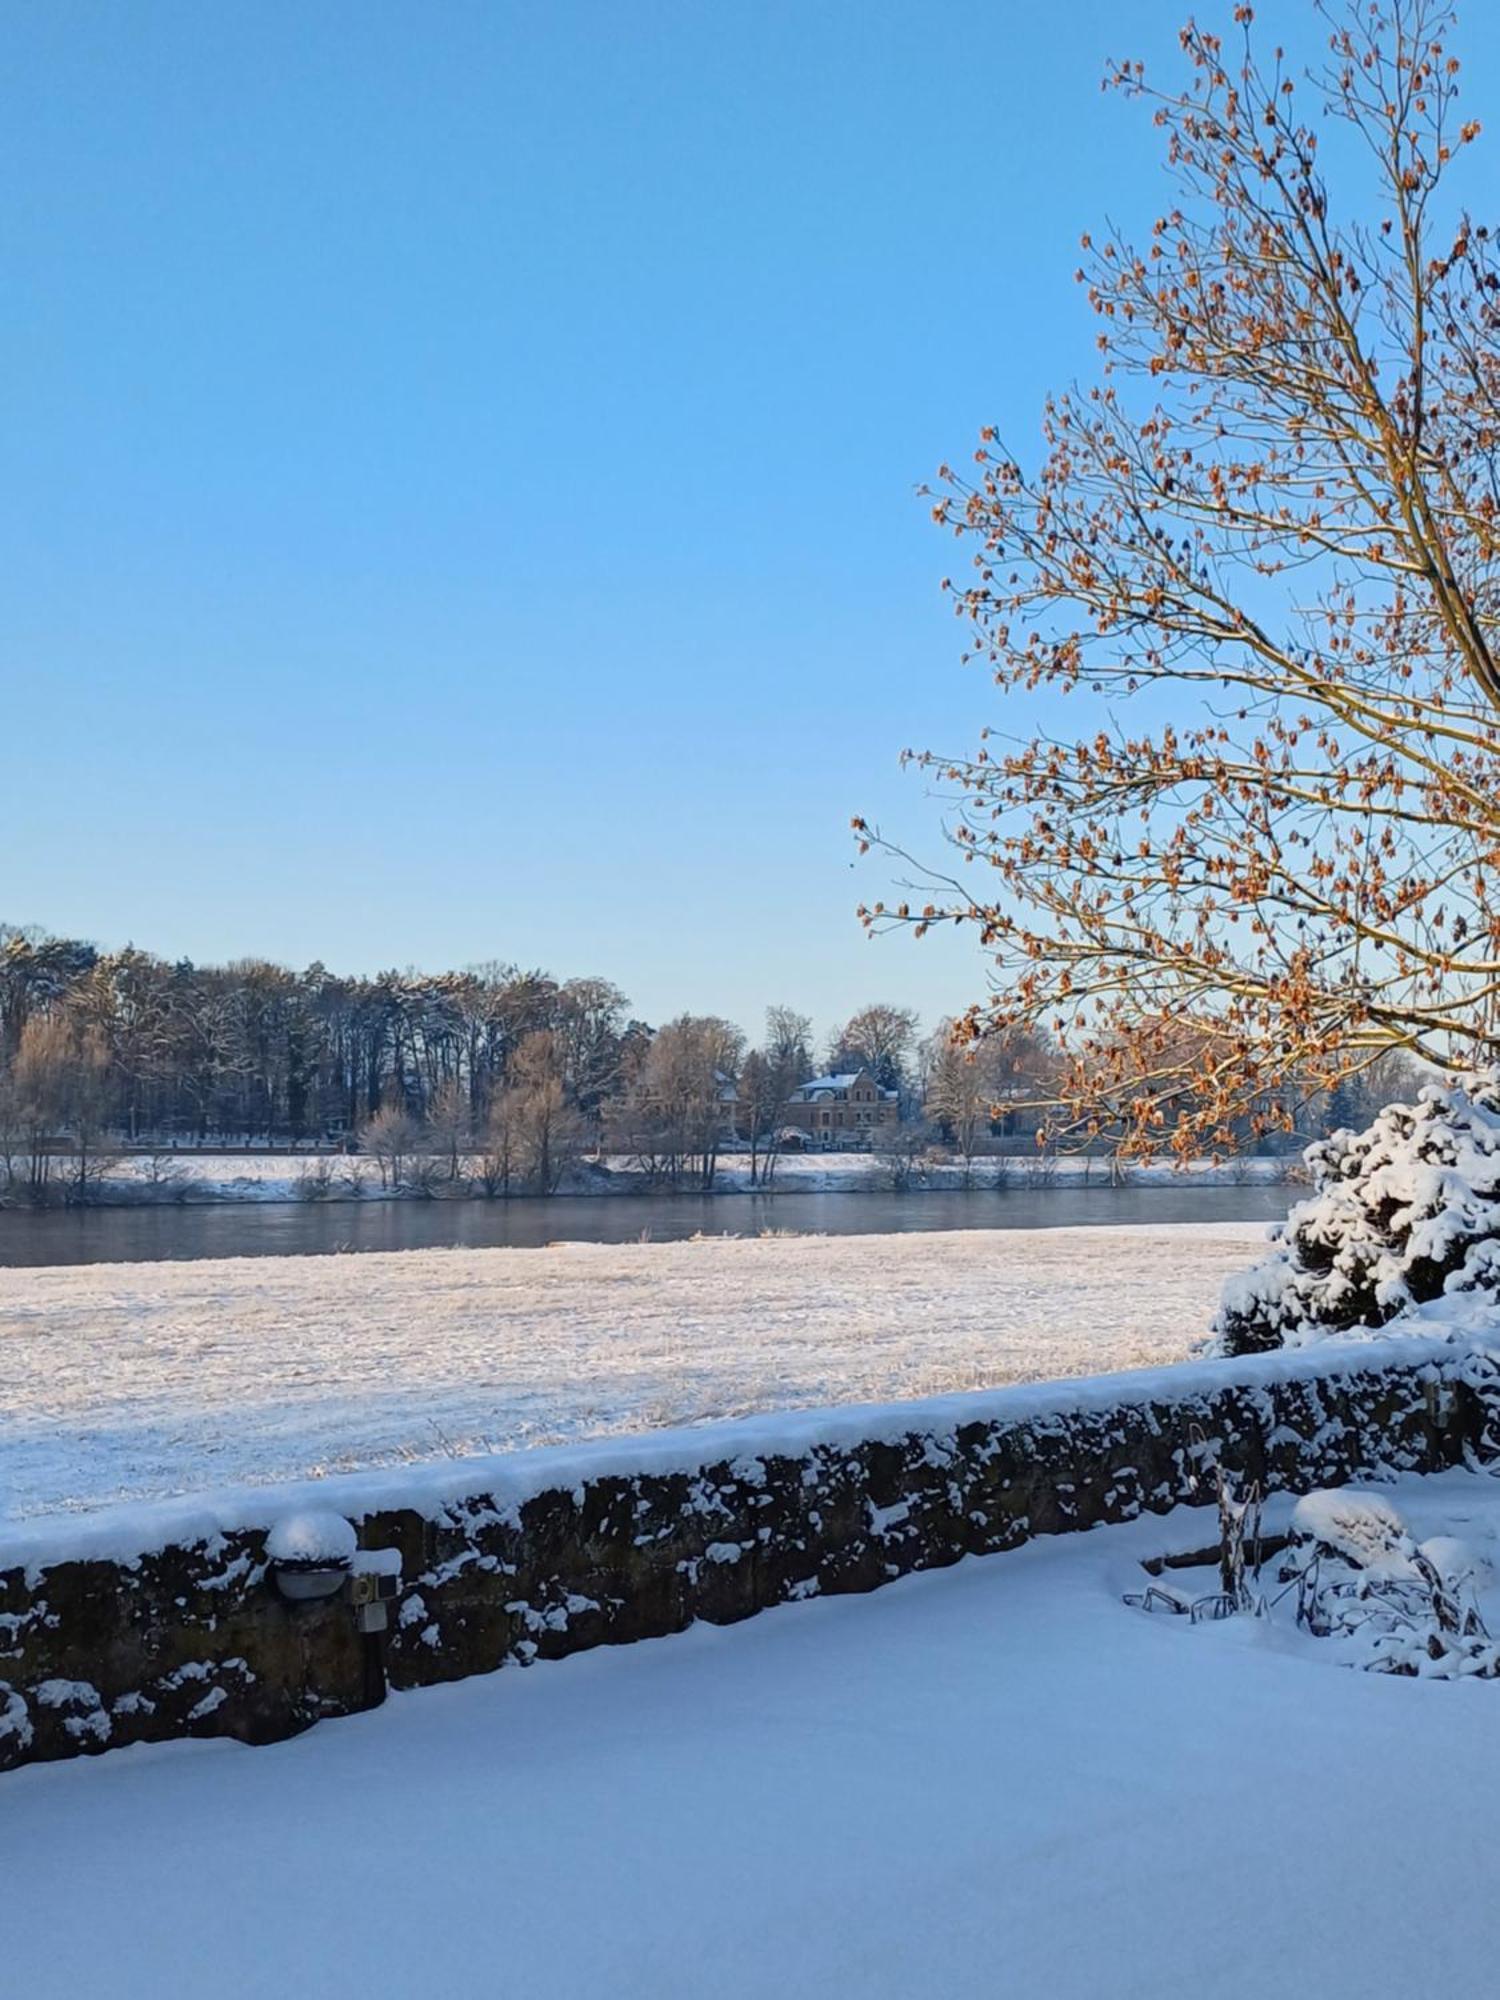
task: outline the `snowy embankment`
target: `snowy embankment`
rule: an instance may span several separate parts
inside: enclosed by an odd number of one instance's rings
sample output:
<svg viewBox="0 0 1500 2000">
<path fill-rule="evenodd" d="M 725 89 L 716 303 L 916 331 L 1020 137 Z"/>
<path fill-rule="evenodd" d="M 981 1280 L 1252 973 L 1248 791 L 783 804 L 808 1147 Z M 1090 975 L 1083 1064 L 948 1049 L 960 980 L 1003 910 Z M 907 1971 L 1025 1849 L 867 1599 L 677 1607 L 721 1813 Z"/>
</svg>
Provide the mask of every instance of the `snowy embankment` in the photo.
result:
<svg viewBox="0 0 1500 2000">
<path fill-rule="evenodd" d="M 1253 1258 L 1265 1226 L 1242 1224 L 719 1239 L 683 1242 L 60 1267 L 0 1271 L 0 1520 L 182 1493 L 711 1421 L 764 1411 L 892 1400 L 1177 1362 L 1205 1337 L 1223 1279 Z"/>
<path fill-rule="evenodd" d="M 101 1205 L 415 1199 L 415 1190 L 387 1188 L 373 1159 L 362 1156 L 256 1151 L 216 1153 L 187 1151 L 120 1155 L 111 1159 L 91 1199 Z M 905 1191 L 1009 1188 L 1043 1190 L 1053 1187 L 1281 1185 L 1300 1171 L 1293 1157 L 1118 1165 L 1105 1158 L 1054 1159 L 1022 1153 L 976 1159 L 967 1171 L 959 1162 L 935 1159 L 900 1168 Z M 784 1154 L 776 1164 L 773 1187 L 790 1193 L 888 1191 L 894 1178 L 891 1163 L 875 1153 Z M 582 1167 L 558 1196 L 657 1193 L 629 1156 L 610 1156 Z M 753 1179 L 749 1154 L 725 1153 L 718 1158 L 715 1193 L 765 1192 Z M 440 1178 L 421 1192 L 436 1199 L 471 1193 L 479 1162 L 461 1160 L 458 1186 Z"/>
<path fill-rule="evenodd" d="M 1017 1189 L 1203 1186 L 1280 1186 L 1303 1171 L 1296 1156 L 1190 1161 L 1117 1162 L 1105 1157 L 1052 1157 L 1031 1151 L 1008 1155 L 977 1157 L 966 1170 L 961 1161 L 935 1157 L 919 1160 L 910 1171 L 909 1189 Z M 891 1186 L 892 1163 L 878 1153 L 817 1153 L 780 1155 L 774 1168 L 773 1187 L 789 1191 L 857 1192 Z M 752 1191 L 749 1155 L 729 1154 L 720 1157 L 716 1177 L 716 1191 Z M 626 1160 L 610 1160 L 611 1170 L 623 1173 L 629 1168 Z"/>
<path fill-rule="evenodd" d="M 1495 1684 L 1428 1683 L 1339 1670 L 1336 1650 L 1248 1617 L 1200 1625 L 1125 1609 L 1143 1557 L 1213 1541 L 1203 1511 L 1058 1539 L 898 1583 L 873 1595 L 785 1607 L 752 1621 L 393 1698 L 384 1708 L 267 1749 L 183 1743 L 19 1772 L 3 1780 L 0 1846 L 6 1988 L 35 2000 L 143 2000 L 159 1994 L 440 1993 L 449 2000 L 520 1991 L 561 1999 L 694 2000 L 785 1992 L 810 2000 L 1008 1992 L 1150 2000 L 1287 1991 L 1336 1997 L 1492 1992 L 1500 1938 L 1486 1823 L 1500 1777 Z M 1457 1532 L 1494 1558 L 1500 1482 L 1459 1474 L 1387 1488 L 1417 1533 Z"/>
</svg>

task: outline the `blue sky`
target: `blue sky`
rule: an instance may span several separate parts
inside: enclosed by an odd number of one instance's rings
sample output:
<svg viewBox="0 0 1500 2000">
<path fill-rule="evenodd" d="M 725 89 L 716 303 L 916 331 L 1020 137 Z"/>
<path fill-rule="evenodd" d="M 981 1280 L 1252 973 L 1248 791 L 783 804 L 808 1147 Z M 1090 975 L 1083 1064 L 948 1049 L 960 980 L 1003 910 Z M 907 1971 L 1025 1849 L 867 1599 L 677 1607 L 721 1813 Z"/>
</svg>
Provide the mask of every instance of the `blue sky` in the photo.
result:
<svg viewBox="0 0 1500 2000">
<path fill-rule="evenodd" d="M 502 958 L 615 978 L 650 1019 L 689 1007 L 757 1022 L 766 1002 L 790 1001 L 826 1023 L 875 996 L 951 1012 L 982 989 L 983 961 L 956 939 L 866 941 L 853 907 L 889 888 L 890 867 L 853 861 L 851 812 L 938 854 L 936 809 L 896 760 L 905 744 L 966 749 L 998 705 L 936 589 L 954 558 L 913 489 L 989 420 L 1025 444 L 1044 389 L 1090 367 L 1092 329 L 1072 277 L 1082 228 L 1153 213 L 1158 169 L 1150 125 L 1097 87 L 1107 53 L 1172 56 L 1178 8 L 1162 0 L 1056 0 L 1052 6 L 849 0 L 601 4 L 78 4 L 3 5 L 0 367 L 9 476 L 0 490 L 0 685 L 7 722 L 0 917 L 206 960 L 250 953 L 353 970 Z M 1473 92 L 1481 106 L 1496 33 L 1485 32 Z"/>
</svg>

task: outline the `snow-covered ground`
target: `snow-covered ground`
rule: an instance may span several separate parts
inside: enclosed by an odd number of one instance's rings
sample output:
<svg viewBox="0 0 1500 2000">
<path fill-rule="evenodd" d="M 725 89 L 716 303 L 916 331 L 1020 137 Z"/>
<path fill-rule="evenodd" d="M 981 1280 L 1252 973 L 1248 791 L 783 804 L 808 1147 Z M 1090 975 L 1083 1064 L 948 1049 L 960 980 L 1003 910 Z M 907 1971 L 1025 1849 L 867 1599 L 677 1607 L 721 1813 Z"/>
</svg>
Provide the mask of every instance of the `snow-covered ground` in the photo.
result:
<svg viewBox="0 0 1500 2000">
<path fill-rule="evenodd" d="M 318 1198 L 338 1200 L 391 1198 L 372 1159 L 361 1156 L 255 1151 L 217 1153 L 185 1151 L 118 1155 L 112 1160 L 96 1195 L 103 1203 L 288 1201 L 306 1197 L 315 1176 L 325 1175 Z M 1047 1160 L 1025 1152 L 1012 1156 L 977 1159 L 967 1173 L 959 1163 L 933 1160 L 912 1169 L 909 1188 L 1017 1188 L 1202 1185 L 1271 1185 L 1283 1183 L 1298 1167 L 1291 1157 L 1113 1166 L 1106 1158 Z M 856 1192 L 890 1187 L 891 1163 L 872 1153 L 784 1154 L 775 1169 L 775 1186 L 789 1192 Z M 609 1156 L 597 1167 L 582 1168 L 570 1192 L 639 1195 L 646 1185 L 638 1167 L 627 1156 Z M 721 1154 L 716 1174 L 716 1192 L 749 1192 L 753 1186 L 749 1154 Z"/>
<path fill-rule="evenodd" d="M 1279 1185 L 1302 1172 L 1297 1156 L 1251 1157 L 1221 1161 L 1114 1163 L 1106 1158 L 1051 1158 L 1023 1150 L 1013 1155 L 976 1158 L 966 1171 L 961 1162 L 937 1156 L 917 1163 L 911 1181 L 912 1188 L 1003 1187 L 1026 1189 L 1127 1186 L 1236 1185 Z M 781 1155 L 775 1167 L 774 1186 L 809 1191 L 855 1191 L 890 1184 L 891 1163 L 877 1153 L 814 1153 Z M 716 1175 L 721 1190 L 751 1188 L 749 1155 L 721 1155 Z M 628 1168 L 627 1160 L 612 1160 L 608 1164 L 618 1172 Z"/>
<path fill-rule="evenodd" d="M 852 1598 L 785 1607 L 751 1621 L 392 1698 L 385 1708 L 266 1749 L 188 1742 L 19 1771 L 0 1781 L 3 1988 L 31 2000 L 156 2000 L 157 1995 L 385 1994 L 479 2000 L 520 1992 L 560 2000 L 746 2000 L 772 1992 L 809 2000 L 910 2000 L 913 1995 L 1045 1994 L 1049 2000 L 1247 2000 L 1273 1991 L 1348 2000 L 1494 1992 L 1500 1937 L 1489 1822 L 1500 1775 L 1499 1685 L 1393 1679 L 1346 1670 L 1273 1622 L 1190 1623 L 1125 1609 L 1141 1556 L 1213 1539 L 1202 1513 L 1057 1539 Z M 1418 1533 L 1453 1532 L 1493 1548 L 1500 1482 L 1459 1474 L 1388 1489 Z"/>
<path fill-rule="evenodd" d="M 636 1243 L 0 1270 L 0 1520 L 143 1497 L 709 1421 L 767 1410 L 898 1399 L 1180 1361 L 1206 1334 L 1223 1279 L 1255 1258 L 1265 1225 L 1247 1223 Z"/>
</svg>

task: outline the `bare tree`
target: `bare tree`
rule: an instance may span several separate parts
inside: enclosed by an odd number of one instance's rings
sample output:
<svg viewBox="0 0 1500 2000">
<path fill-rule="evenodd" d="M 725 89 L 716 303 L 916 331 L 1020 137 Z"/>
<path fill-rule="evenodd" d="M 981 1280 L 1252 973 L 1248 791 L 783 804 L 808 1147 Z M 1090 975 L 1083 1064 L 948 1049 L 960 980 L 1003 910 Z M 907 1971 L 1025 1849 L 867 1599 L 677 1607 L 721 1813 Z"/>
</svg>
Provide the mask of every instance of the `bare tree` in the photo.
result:
<svg viewBox="0 0 1500 2000">
<path fill-rule="evenodd" d="M 913 1010 L 877 1002 L 858 1011 L 831 1037 L 827 1061 L 830 1071 L 837 1073 L 868 1068 L 882 1089 L 902 1089 L 908 1081 L 907 1067 L 916 1037 L 918 1018 Z"/>
<path fill-rule="evenodd" d="M 110 1097 L 110 1053 L 102 1031 L 94 1027 L 73 1034 L 63 1094 L 67 1130 L 72 1146 L 69 1199 L 85 1202 L 103 1179 L 116 1153 L 105 1137 Z"/>
<path fill-rule="evenodd" d="M 781 1128 L 787 1097 L 783 1082 L 771 1057 L 759 1050 L 753 1050 L 744 1058 L 738 1081 L 738 1107 L 742 1134 L 749 1146 L 751 1185 L 770 1185 L 779 1153 Z"/>
<path fill-rule="evenodd" d="M 102 1141 L 108 1104 L 108 1051 L 98 1030 L 80 1027 L 65 1012 L 32 1015 L 24 1025 L 6 1092 L 7 1182 L 15 1183 L 14 1156 L 18 1151 L 24 1162 L 25 1189 L 33 1201 L 45 1200 L 57 1157 L 68 1155 L 64 1184 L 68 1200 L 85 1201 L 101 1175 L 108 1156 Z"/>
<path fill-rule="evenodd" d="M 917 1175 L 921 1161 L 929 1146 L 929 1135 L 921 1122 L 907 1121 L 887 1129 L 880 1138 L 879 1153 L 884 1168 L 887 1184 L 893 1191 L 903 1192 L 909 1189 Z"/>
<path fill-rule="evenodd" d="M 492 1100 L 479 1151 L 476 1179 L 483 1194 L 490 1199 L 509 1195 L 519 1174 L 518 1090 L 508 1087 L 495 1095 Z"/>
<path fill-rule="evenodd" d="M 22 1147 L 25 1120 L 19 1094 L 13 1076 L 0 1070 L 0 1195 L 9 1195 L 22 1184 L 17 1160 Z"/>
<path fill-rule="evenodd" d="M 745 1056 L 738 1076 L 738 1106 L 743 1132 L 750 1147 L 752 1185 L 771 1186 L 780 1157 L 786 1107 L 794 1091 L 809 1078 L 812 1066 L 810 1052 L 811 1024 L 808 1017 L 782 1005 L 767 1008 L 764 1047 Z"/>
<path fill-rule="evenodd" d="M 926 1061 L 925 1106 L 928 1116 L 938 1122 L 960 1154 L 968 1180 L 981 1139 L 988 1134 L 996 1110 L 995 1044 L 982 1042 L 968 1046 L 954 1037 L 952 1020 L 941 1023 L 929 1041 Z"/>
<path fill-rule="evenodd" d="M 399 1188 L 405 1179 L 407 1164 L 420 1148 L 423 1140 L 422 1126 L 403 1106 L 387 1103 L 364 1126 L 361 1136 L 362 1149 L 376 1160 L 382 1187 Z"/>
<path fill-rule="evenodd" d="M 994 962 L 995 996 L 972 1009 L 965 1027 L 1050 1026 L 1066 1043 L 1058 1129 L 1116 1136 L 1127 1151 L 1198 1151 L 1293 1120 L 1297 1092 L 1329 1089 L 1394 1047 L 1455 1068 L 1491 1057 L 1500 1020 L 1500 666 L 1495 633 L 1500 607 L 1500 272 L 1492 230 L 1461 213 L 1446 182 L 1480 128 L 1459 112 L 1446 0 L 1327 0 L 1327 58 L 1308 72 L 1258 41 L 1250 6 L 1235 7 L 1232 51 L 1208 26 L 1185 28 L 1186 79 L 1163 88 L 1128 61 L 1111 80 L 1149 109 L 1164 140 L 1174 197 L 1139 245 L 1121 232 L 1085 241 L 1082 278 L 1099 324 L 1100 378 L 1047 402 L 1041 462 L 1029 466 L 986 427 L 970 474 L 944 469 L 933 513 L 974 555 L 954 602 L 1006 694 L 1008 730 L 1034 688 L 1082 707 L 1072 731 L 917 760 L 952 784 L 955 872 L 919 875 L 912 900 L 866 910 L 869 924 L 970 925 Z"/>
<path fill-rule="evenodd" d="M 967 1176 L 974 1158 L 997 1129 L 1009 1136 L 1018 1120 L 1029 1115 L 1037 1125 L 1053 1098 L 1056 1057 L 1044 1037 L 1017 1028 L 974 1038 L 952 1019 L 941 1022 L 921 1048 L 921 1093 L 928 1117 L 937 1122 L 963 1158 Z"/>
<path fill-rule="evenodd" d="M 460 1176 L 460 1161 L 472 1144 L 472 1113 L 468 1091 L 456 1077 L 441 1085 L 434 1097 L 428 1119 L 428 1135 L 436 1153 L 446 1160 L 448 1181 L 456 1183 Z"/>
<path fill-rule="evenodd" d="M 779 1072 L 791 1078 L 791 1090 L 813 1075 L 812 1043 L 812 1025 L 809 1017 L 785 1005 L 774 1005 L 767 1008 L 764 1053 Z"/>
<path fill-rule="evenodd" d="M 622 1116 L 630 1150 L 643 1162 L 650 1177 L 676 1188 L 691 1180 L 706 1192 L 712 1190 L 731 1097 L 743 1050 L 743 1035 L 731 1023 L 719 1018 L 684 1015 L 662 1027 L 652 1040 Z"/>
<path fill-rule="evenodd" d="M 552 1195 L 583 1153 L 587 1137 L 585 1120 L 566 1096 L 563 1071 L 564 1053 L 560 1039 L 551 1031 L 535 1031 L 522 1041 L 511 1068 L 511 1082 L 506 1093 L 506 1107 L 522 1176 L 532 1192 Z"/>
<path fill-rule="evenodd" d="M 61 1014 L 32 1014 L 22 1028 L 12 1071 L 15 1113 L 24 1165 L 26 1190 L 32 1201 L 45 1199 L 55 1148 L 66 1124 L 69 1080 L 74 1051 L 72 1034 Z"/>
</svg>

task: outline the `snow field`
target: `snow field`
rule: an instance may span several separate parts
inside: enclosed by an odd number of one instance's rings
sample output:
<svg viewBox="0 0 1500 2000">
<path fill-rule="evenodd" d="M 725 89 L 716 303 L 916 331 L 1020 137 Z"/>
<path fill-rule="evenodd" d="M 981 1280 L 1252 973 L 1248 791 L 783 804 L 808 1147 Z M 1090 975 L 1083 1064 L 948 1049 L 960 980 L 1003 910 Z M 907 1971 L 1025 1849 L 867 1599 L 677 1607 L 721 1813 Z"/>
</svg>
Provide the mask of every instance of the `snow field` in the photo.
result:
<svg viewBox="0 0 1500 2000">
<path fill-rule="evenodd" d="M 0 1522 L 101 1504 L 699 1423 L 764 1411 L 893 1400 L 1178 1362 L 1206 1335 L 1223 1278 L 1254 1259 L 1262 1223 L 683 1241 L 0 1270 Z"/>
<path fill-rule="evenodd" d="M 1494 1683 L 1426 1683 L 1342 1670 L 1262 1621 L 1193 1625 L 1124 1608 L 1143 1556 L 1212 1542 L 1213 1521 L 1201 1510 L 1060 1539 L 899 1582 L 871 1596 L 787 1606 L 750 1621 L 391 1698 L 384 1708 L 266 1749 L 187 1742 L 19 1771 L 0 1781 L 5 1981 L 29 2000 L 131 2000 L 212 1992 L 226 2000 L 367 1992 L 477 2000 L 515 1991 L 561 2000 L 743 2000 L 778 1991 L 806 2000 L 906 2000 L 920 1994 L 1046 1994 L 1049 2000 L 1245 2000 L 1274 1991 L 1348 2000 L 1493 1992 L 1500 1933 L 1487 1824 L 1500 1773 Z M 1459 1474 L 1386 1488 L 1417 1534 L 1443 1528 L 1494 1544 L 1500 1482 Z"/>
</svg>

